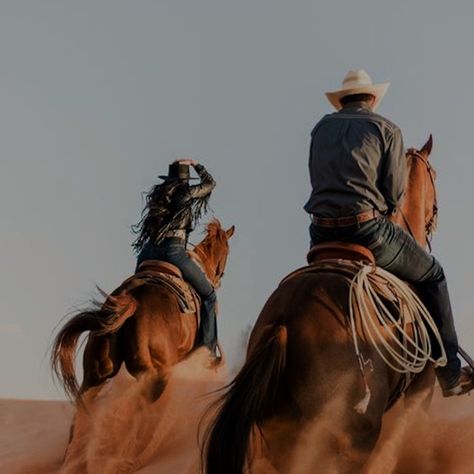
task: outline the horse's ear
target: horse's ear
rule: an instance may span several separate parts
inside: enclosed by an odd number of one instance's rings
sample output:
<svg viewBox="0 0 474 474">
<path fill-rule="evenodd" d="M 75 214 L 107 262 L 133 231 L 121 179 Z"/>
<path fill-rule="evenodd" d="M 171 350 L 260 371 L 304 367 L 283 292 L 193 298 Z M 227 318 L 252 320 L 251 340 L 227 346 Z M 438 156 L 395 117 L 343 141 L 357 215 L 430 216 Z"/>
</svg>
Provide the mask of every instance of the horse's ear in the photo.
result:
<svg viewBox="0 0 474 474">
<path fill-rule="evenodd" d="M 426 143 L 425 143 L 420 151 L 422 153 L 426 153 L 426 154 L 428 157 L 431 153 L 433 145 L 433 139 L 431 133 L 430 135 Z"/>
<path fill-rule="evenodd" d="M 233 224 L 230 228 L 225 231 L 226 233 L 227 239 L 230 239 L 233 235 L 235 231 L 235 227 Z"/>
</svg>

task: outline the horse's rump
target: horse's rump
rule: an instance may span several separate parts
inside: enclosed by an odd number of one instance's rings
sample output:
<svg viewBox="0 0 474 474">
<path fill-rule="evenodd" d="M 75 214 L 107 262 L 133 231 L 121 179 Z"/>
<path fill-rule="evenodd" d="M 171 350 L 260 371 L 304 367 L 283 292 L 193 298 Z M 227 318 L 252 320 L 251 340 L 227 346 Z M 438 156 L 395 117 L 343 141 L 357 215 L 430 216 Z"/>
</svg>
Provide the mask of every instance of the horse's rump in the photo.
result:
<svg viewBox="0 0 474 474">
<path fill-rule="evenodd" d="M 128 278 L 110 294 L 98 289 L 106 301 L 94 301 L 93 307 L 78 314 L 68 321 L 55 338 L 52 353 L 52 367 L 65 388 L 67 394 L 80 402 L 80 395 L 91 386 L 97 385 L 116 374 L 122 362 L 126 363 L 128 369 L 140 370 L 144 365 L 141 359 L 137 364 L 137 359 L 133 353 L 140 346 L 139 323 L 135 319 L 153 314 L 155 323 L 163 327 L 170 323 L 174 326 L 180 324 L 175 315 L 186 315 L 181 324 L 186 326 L 185 339 L 195 339 L 199 322 L 200 301 L 194 290 L 180 277 L 169 272 L 159 271 L 145 267 L 144 271 L 135 274 Z M 80 335 L 89 331 L 83 357 L 84 373 L 83 385 L 79 387 L 75 374 L 75 354 Z"/>
<path fill-rule="evenodd" d="M 436 327 L 430 315 L 408 285 L 384 271 L 361 262 L 329 258 L 294 271 L 284 279 L 265 305 L 250 338 L 249 353 L 261 336 L 261 328 L 269 324 L 285 324 L 289 333 L 288 351 L 297 355 L 299 350 L 310 353 L 318 359 L 318 350 L 334 348 L 337 361 L 337 347 L 341 344 L 341 353 L 347 352 L 357 361 L 359 378 L 364 384 L 367 397 L 370 393 L 366 380 L 374 370 L 374 365 L 384 365 L 393 382 L 389 406 L 396 400 L 411 381 L 414 375 L 421 372 L 428 361 L 443 364 L 443 349 L 439 359 L 435 360 L 432 355 L 433 334 L 437 337 L 438 345 L 442 346 Z M 300 356 L 296 355 L 299 364 L 305 364 Z"/>
<path fill-rule="evenodd" d="M 360 351 L 366 364 L 362 375 L 350 327 L 351 283 L 361 267 L 357 262 L 344 262 L 327 261 L 298 270 L 283 280 L 264 306 L 250 337 L 246 363 L 229 387 L 208 439 L 207 466 L 209 473 L 225 472 L 240 474 L 250 451 L 255 451 L 252 434 L 261 432 L 252 430 L 257 425 L 268 442 L 269 456 L 281 472 L 287 472 L 289 459 L 286 454 L 299 445 L 297 434 L 314 428 L 315 419 L 328 429 L 327 443 L 337 439 L 365 452 L 370 449 L 379 432 L 381 415 L 400 392 L 400 382 L 404 377 L 388 368 L 359 321 L 356 328 Z M 330 413 L 324 412 L 328 399 L 331 406 Z M 380 296 L 387 302 L 391 299 L 388 293 Z M 395 326 L 387 329 L 393 332 Z"/>
<path fill-rule="evenodd" d="M 272 462 L 280 456 L 279 447 L 293 443 L 292 436 L 293 428 L 303 426 L 320 415 L 323 400 L 334 398 L 343 390 L 339 375 L 354 366 L 349 378 L 344 379 L 344 383 L 351 387 L 349 397 L 355 401 L 363 396 L 363 391 L 358 382 L 357 364 L 350 336 L 346 328 L 344 315 L 347 310 L 348 283 L 346 278 L 337 272 L 326 272 L 319 274 L 300 272 L 291 278 L 284 280 L 267 301 L 255 325 L 250 337 L 246 362 L 224 395 L 221 407 L 207 439 L 206 472 L 210 474 L 225 472 L 231 474 L 242 474 L 245 466 L 260 449 L 260 432 L 269 442 Z M 280 472 L 288 472 L 282 460 Z M 280 427 L 287 427 L 290 433 L 287 439 L 286 430 Z M 266 450 L 267 443 L 261 445 Z"/>
</svg>

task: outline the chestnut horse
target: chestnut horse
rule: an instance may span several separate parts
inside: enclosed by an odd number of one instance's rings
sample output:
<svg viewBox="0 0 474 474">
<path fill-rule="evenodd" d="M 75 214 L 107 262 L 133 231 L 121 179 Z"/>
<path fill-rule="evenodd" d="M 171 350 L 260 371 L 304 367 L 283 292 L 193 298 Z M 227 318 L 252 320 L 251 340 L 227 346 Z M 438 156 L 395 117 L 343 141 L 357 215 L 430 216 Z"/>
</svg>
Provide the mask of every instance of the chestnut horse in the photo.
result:
<svg viewBox="0 0 474 474">
<path fill-rule="evenodd" d="M 374 347 L 361 341 L 366 358 L 372 361 L 372 370 L 367 370 L 367 382 L 371 397 L 367 410 L 362 412 L 353 409 L 364 396 L 364 387 L 348 323 L 349 290 L 346 277 L 337 272 L 315 273 L 303 272 L 283 281 L 266 303 L 251 333 L 246 362 L 220 399 L 221 404 L 207 434 L 203 450 L 203 462 L 206 474 L 242 474 L 248 467 L 252 473 L 268 472 L 268 468 L 261 470 L 252 462 L 259 457 L 272 465 L 271 473 L 323 473 L 352 474 L 361 472 L 379 436 L 383 414 L 394 400 L 402 375 L 385 364 Z M 409 150 L 406 157 L 409 171 L 407 191 L 396 218 L 399 224 L 413 234 L 420 244 L 425 246 L 436 221 L 437 212 L 434 182 L 435 173 L 429 162 L 432 143 L 431 137 L 421 150 Z M 433 367 L 428 364 L 412 385 L 434 384 Z"/>
<path fill-rule="evenodd" d="M 130 374 L 136 378 L 146 376 L 152 381 L 150 396 L 154 401 L 160 396 L 165 386 L 170 368 L 185 358 L 194 348 L 198 326 L 196 313 L 184 314 L 180 311 L 176 295 L 164 286 L 148 283 L 133 287 L 133 278 L 132 285 L 125 291 L 121 291 L 122 286 L 108 297 L 106 304 L 95 304 L 95 308 L 79 313 L 66 323 L 56 336 L 52 350 L 52 367 L 68 395 L 77 402 L 81 403 L 83 395 L 91 388 L 96 388 L 90 392 L 95 394 L 106 380 L 115 376 L 123 363 Z M 224 230 L 217 219 L 208 224 L 206 237 L 193 250 L 209 279 L 215 288 L 219 287 L 226 263 L 229 250 L 228 239 L 234 234 L 234 227 Z M 76 379 L 75 368 L 75 358 L 79 338 L 85 331 L 89 331 L 83 357 L 83 381 L 80 387 Z"/>
</svg>

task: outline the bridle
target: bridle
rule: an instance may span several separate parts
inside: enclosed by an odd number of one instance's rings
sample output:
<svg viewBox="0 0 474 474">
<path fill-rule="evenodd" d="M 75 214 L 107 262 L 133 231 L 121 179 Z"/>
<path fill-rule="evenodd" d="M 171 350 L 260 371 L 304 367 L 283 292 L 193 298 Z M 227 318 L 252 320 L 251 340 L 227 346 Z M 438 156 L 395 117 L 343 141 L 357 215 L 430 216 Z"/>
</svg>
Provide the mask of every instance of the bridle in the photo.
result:
<svg viewBox="0 0 474 474">
<path fill-rule="evenodd" d="M 434 195 L 434 199 L 432 211 L 431 216 L 425 224 L 425 235 L 428 247 L 431 253 L 431 242 L 433 234 L 436 229 L 438 214 L 438 206 L 437 193 L 435 183 L 435 171 L 429 161 L 423 158 L 423 155 L 419 151 L 415 150 L 410 150 L 407 154 L 407 158 L 410 157 L 415 158 L 421 161 L 426 167 L 429 175 L 433 190 Z M 398 210 L 401 215 L 409 233 L 415 240 L 414 234 L 404 212 L 399 208 Z"/>
</svg>

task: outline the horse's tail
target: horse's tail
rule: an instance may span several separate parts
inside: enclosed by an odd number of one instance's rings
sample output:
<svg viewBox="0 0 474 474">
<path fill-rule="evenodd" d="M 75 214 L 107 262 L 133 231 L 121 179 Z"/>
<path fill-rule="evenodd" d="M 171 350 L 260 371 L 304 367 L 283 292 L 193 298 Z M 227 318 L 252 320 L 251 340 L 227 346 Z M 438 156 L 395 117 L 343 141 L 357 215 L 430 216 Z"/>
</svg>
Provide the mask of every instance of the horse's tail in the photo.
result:
<svg viewBox="0 0 474 474">
<path fill-rule="evenodd" d="M 108 298 L 103 305 L 95 301 L 92 309 L 77 314 L 64 325 L 56 336 L 52 346 L 51 355 L 51 365 L 53 372 L 70 398 L 77 401 L 80 397 L 80 391 L 75 372 L 75 360 L 78 341 L 82 333 L 89 331 L 96 336 L 106 335 L 116 332 L 124 323 L 130 317 L 136 312 L 137 301 L 131 295 L 127 293 L 116 296 L 109 296 L 102 292 Z"/>
<path fill-rule="evenodd" d="M 216 417 L 209 428 L 206 434 L 203 457 L 203 462 L 206 474 L 242 474 L 245 467 L 249 442 L 253 426 L 272 414 L 279 387 L 280 378 L 285 366 L 287 339 L 287 328 L 282 325 L 271 325 L 264 333 L 257 344 L 249 355 L 245 364 L 235 378 L 229 385 L 226 392 L 220 400 L 222 404 Z"/>
</svg>

